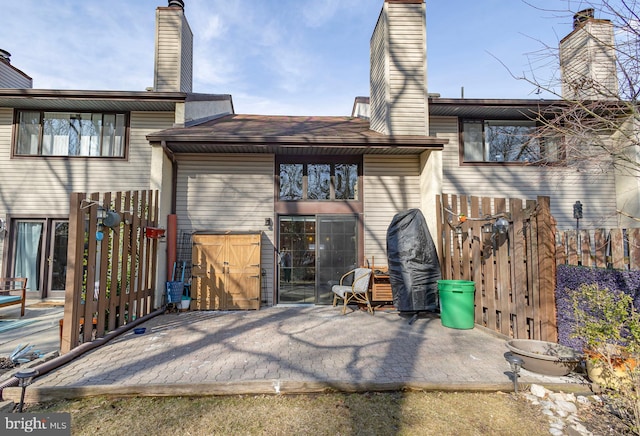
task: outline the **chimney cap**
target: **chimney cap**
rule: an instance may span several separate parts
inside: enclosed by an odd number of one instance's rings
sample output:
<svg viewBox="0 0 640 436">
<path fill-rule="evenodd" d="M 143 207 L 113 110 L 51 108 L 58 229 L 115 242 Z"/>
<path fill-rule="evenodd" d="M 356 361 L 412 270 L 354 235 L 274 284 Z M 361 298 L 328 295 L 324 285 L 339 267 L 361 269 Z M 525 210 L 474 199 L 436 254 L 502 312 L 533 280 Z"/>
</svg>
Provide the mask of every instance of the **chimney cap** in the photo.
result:
<svg viewBox="0 0 640 436">
<path fill-rule="evenodd" d="M 1 49 L 0 50 L 0 59 L 10 63 L 10 59 L 11 55 L 8 51 Z"/>
<path fill-rule="evenodd" d="M 592 19 L 595 17 L 594 12 L 595 12 L 593 8 L 589 8 L 580 11 L 575 14 L 574 13 L 573 21 L 573 25 L 574 29 L 578 27 L 581 24 L 585 22 L 590 19 Z"/>
<path fill-rule="evenodd" d="M 184 9 L 184 1 L 182 0 L 168 0 L 168 7 L 177 7 L 183 9 Z"/>
</svg>

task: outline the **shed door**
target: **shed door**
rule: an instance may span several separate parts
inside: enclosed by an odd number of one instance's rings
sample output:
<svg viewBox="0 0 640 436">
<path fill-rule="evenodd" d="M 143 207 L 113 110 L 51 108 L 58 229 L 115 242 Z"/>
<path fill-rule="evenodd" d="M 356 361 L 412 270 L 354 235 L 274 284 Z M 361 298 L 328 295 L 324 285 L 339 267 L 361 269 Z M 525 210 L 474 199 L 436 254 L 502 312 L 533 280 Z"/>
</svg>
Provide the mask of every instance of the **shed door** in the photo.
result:
<svg viewBox="0 0 640 436">
<path fill-rule="evenodd" d="M 193 235 L 193 248 L 192 253 L 193 297 L 196 301 L 196 308 L 200 310 L 237 310 L 258 309 L 260 304 L 260 234 Z"/>
</svg>

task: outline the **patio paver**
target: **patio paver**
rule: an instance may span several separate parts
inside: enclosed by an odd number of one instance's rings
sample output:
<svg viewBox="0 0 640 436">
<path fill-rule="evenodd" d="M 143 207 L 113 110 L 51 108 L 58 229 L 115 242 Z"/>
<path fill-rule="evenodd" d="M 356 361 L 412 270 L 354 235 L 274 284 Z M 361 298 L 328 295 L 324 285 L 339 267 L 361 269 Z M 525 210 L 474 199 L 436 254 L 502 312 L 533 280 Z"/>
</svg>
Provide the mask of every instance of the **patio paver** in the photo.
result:
<svg viewBox="0 0 640 436">
<path fill-rule="evenodd" d="M 444 328 L 436 315 L 421 316 L 410 325 L 408 317 L 394 312 L 377 311 L 374 317 L 361 310 L 341 315 L 340 308 L 321 306 L 276 306 L 255 311 L 170 313 L 157 316 L 144 323 L 147 332 L 138 336 L 131 331 L 39 378 L 28 388 L 28 397 L 37 402 L 59 395 L 70 397 L 99 393 L 166 394 L 177 392 L 197 394 L 310 392 L 328 390 L 439 389 L 506 390 L 511 387 L 510 368 L 503 355 L 508 351 L 504 339 L 480 327 L 468 330 Z M 550 377 L 522 370 L 520 382 L 564 386 L 587 390 L 581 377 Z M 18 388 L 6 388 L 5 397 L 16 395 Z"/>
</svg>

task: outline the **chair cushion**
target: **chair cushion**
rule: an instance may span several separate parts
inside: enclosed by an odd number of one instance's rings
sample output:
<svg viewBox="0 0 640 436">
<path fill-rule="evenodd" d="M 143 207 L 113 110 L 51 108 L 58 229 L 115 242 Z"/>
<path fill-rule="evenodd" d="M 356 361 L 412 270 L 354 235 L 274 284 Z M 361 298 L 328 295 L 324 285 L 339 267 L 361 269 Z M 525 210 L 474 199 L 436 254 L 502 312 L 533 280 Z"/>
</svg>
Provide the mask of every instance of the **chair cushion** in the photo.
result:
<svg viewBox="0 0 640 436">
<path fill-rule="evenodd" d="M 0 304 L 8 303 L 12 302 L 21 301 L 21 297 L 19 296 L 0 296 Z"/>
<path fill-rule="evenodd" d="M 351 286 L 338 285 L 334 285 L 332 288 L 332 292 L 343 298 L 345 297 L 345 293 L 350 292 L 348 293 L 352 292 Z"/>
</svg>

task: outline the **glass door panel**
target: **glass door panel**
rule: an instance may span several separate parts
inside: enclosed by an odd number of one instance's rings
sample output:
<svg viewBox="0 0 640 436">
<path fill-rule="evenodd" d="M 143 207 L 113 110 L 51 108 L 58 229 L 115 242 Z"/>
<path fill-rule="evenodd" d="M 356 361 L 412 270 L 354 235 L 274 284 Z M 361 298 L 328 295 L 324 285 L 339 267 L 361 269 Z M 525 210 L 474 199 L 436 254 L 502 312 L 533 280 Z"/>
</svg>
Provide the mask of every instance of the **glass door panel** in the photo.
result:
<svg viewBox="0 0 640 436">
<path fill-rule="evenodd" d="M 280 233 L 279 250 L 280 254 L 279 295 L 279 303 L 294 304 L 315 302 L 315 285 L 316 279 L 315 250 L 316 228 L 315 217 L 303 216 L 288 216 L 280 218 Z"/>
<path fill-rule="evenodd" d="M 332 286 L 338 283 L 342 275 L 358 266 L 357 216 L 326 216 L 320 215 L 317 217 L 318 223 L 318 251 L 317 274 L 318 278 L 317 299 L 317 304 L 332 304 L 333 300 Z"/>
<path fill-rule="evenodd" d="M 278 302 L 282 304 L 331 304 L 333 300 L 332 285 L 337 284 L 344 273 L 356 267 L 358 258 L 357 223 L 357 216 L 341 216 L 320 215 L 316 216 L 280 216 L 279 227 L 280 232 L 279 241 L 279 283 Z"/>
<path fill-rule="evenodd" d="M 12 277 L 23 277 L 27 278 L 27 288 L 31 291 L 41 291 L 41 271 L 43 263 L 43 244 L 44 222 L 40 221 L 25 221 L 15 221 L 13 269 Z"/>
<path fill-rule="evenodd" d="M 66 282 L 67 251 L 68 239 L 68 230 L 69 226 L 67 221 L 60 221 L 54 220 L 52 223 L 52 228 L 50 246 L 48 261 L 48 276 L 47 297 L 55 297 L 60 298 L 64 297 Z"/>
</svg>

